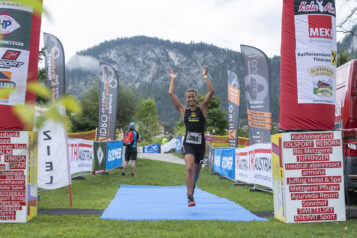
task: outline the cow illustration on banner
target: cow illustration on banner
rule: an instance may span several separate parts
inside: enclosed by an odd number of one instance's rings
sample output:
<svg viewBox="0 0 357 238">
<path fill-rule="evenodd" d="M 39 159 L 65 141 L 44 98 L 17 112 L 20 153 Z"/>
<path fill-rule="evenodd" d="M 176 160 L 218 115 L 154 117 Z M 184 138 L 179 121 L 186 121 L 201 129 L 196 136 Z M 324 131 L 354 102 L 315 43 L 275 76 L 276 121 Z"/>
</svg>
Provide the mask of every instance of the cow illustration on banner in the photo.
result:
<svg viewBox="0 0 357 238">
<path fill-rule="evenodd" d="M 260 50 L 251 46 L 241 45 L 241 50 L 242 60 L 244 65 L 245 85 L 246 100 L 249 132 L 249 144 L 252 145 L 259 143 L 270 143 L 272 117 L 270 109 L 270 64 L 266 55 Z"/>
<path fill-rule="evenodd" d="M 100 77 L 99 100 L 99 119 L 98 124 L 97 135 L 96 139 L 99 141 L 115 140 L 115 128 L 117 113 L 117 108 L 118 92 L 119 82 L 118 75 L 115 69 L 109 65 L 101 62 L 100 64 L 99 79 Z"/>
</svg>

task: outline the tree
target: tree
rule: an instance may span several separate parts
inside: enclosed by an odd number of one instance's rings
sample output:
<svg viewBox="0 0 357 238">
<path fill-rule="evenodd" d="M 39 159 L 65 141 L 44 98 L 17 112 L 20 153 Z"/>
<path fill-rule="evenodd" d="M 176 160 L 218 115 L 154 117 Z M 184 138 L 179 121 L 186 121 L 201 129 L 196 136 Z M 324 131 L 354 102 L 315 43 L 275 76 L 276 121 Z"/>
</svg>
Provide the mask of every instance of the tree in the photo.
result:
<svg viewBox="0 0 357 238">
<path fill-rule="evenodd" d="M 173 132 L 175 136 L 184 136 L 185 134 L 185 128 L 184 123 L 181 117 L 180 120 L 177 121 L 175 125 L 174 130 Z"/>
<path fill-rule="evenodd" d="M 142 101 L 138 106 L 137 111 L 135 115 L 135 122 L 137 122 L 138 126 L 138 131 L 143 140 L 150 142 L 151 142 L 151 137 L 158 134 L 159 132 L 159 124 L 158 115 L 156 107 L 155 101 L 152 97 Z"/>
<path fill-rule="evenodd" d="M 337 57 L 337 67 L 338 67 L 346 63 L 351 60 L 351 57 L 346 49 L 340 49 L 338 54 Z"/>
<path fill-rule="evenodd" d="M 81 99 L 82 106 L 83 112 L 81 115 L 74 116 L 71 118 L 72 124 L 72 131 L 76 132 L 79 131 L 88 131 L 97 128 L 98 124 L 99 108 L 99 90 L 98 85 L 93 85 L 86 93 L 82 94 Z M 120 128 L 124 130 L 128 125 L 132 121 L 136 111 L 136 107 L 139 100 L 134 91 L 129 89 L 126 89 L 119 85 L 117 111 L 117 115 L 116 128 Z"/>
<path fill-rule="evenodd" d="M 215 96 L 213 96 L 208 106 L 208 111 L 206 121 L 206 130 L 210 132 L 213 128 L 216 130 L 216 134 L 219 135 L 225 135 L 227 131 L 228 125 L 228 120 L 226 117 L 226 111 L 222 110 L 220 107 L 220 98 Z M 198 99 L 200 103 L 201 102 L 203 101 L 205 96 L 203 95 L 198 95 Z"/>
</svg>

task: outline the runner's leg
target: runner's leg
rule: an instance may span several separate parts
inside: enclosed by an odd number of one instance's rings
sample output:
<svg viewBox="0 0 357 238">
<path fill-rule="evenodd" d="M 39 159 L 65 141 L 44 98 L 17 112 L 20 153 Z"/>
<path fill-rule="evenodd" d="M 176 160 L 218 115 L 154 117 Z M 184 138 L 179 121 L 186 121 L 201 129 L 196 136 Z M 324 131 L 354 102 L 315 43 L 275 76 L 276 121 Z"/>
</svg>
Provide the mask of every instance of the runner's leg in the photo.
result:
<svg viewBox="0 0 357 238">
<path fill-rule="evenodd" d="M 202 163 L 196 164 L 198 163 L 194 163 L 194 177 L 193 188 L 197 187 L 196 186 L 197 181 L 199 177 L 200 172 L 202 165 Z"/>
<path fill-rule="evenodd" d="M 192 195 L 193 191 L 193 183 L 194 165 L 194 156 L 191 154 L 186 154 L 184 157 L 186 165 L 186 181 L 187 191 L 187 195 Z"/>
</svg>

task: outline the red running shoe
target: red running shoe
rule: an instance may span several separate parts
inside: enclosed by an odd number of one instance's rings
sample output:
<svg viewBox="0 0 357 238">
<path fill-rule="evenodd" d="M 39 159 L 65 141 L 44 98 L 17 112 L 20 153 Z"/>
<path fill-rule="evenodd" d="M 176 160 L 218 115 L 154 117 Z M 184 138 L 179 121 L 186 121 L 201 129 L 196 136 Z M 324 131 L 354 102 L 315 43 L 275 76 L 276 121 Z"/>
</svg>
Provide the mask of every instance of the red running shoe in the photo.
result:
<svg viewBox="0 0 357 238">
<path fill-rule="evenodd" d="M 196 205 L 194 199 L 192 195 L 189 195 L 188 198 L 188 207 L 192 207 Z"/>
</svg>

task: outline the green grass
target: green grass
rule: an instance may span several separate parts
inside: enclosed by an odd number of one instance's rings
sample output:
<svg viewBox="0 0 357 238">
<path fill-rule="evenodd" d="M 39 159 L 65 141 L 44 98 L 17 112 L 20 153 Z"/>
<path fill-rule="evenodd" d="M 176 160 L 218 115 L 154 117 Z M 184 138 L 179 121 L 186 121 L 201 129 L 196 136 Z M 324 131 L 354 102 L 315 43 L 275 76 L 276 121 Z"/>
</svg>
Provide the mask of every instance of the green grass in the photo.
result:
<svg viewBox="0 0 357 238">
<path fill-rule="evenodd" d="M 177 157 L 181 158 L 182 160 L 184 158 L 183 153 L 172 152 L 174 153 L 171 153 Z"/>
<path fill-rule="evenodd" d="M 351 219 L 346 222 L 304 224 L 284 224 L 270 217 L 269 222 L 236 222 L 214 221 L 121 221 L 101 220 L 99 216 L 58 216 L 40 215 L 25 224 L 0 224 L 0 238 L 15 237 L 143 237 L 268 237 L 357 237 L 357 219 Z M 86 180 L 73 180 L 73 192 L 74 208 L 99 209 L 105 209 L 113 198 L 121 184 L 171 186 L 184 185 L 185 166 L 149 160 L 138 159 L 136 177 L 121 177 L 119 169 L 111 170 L 109 175 L 88 175 Z M 271 193 L 255 192 L 249 192 L 249 187 L 238 187 L 232 186 L 232 181 L 221 179 L 216 175 L 212 175 L 207 168 L 203 168 L 198 184 L 201 189 L 236 202 L 251 211 L 273 211 L 273 197 Z M 39 204 L 39 209 L 69 208 L 68 188 L 39 193 L 41 197 Z"/>
</svg>

